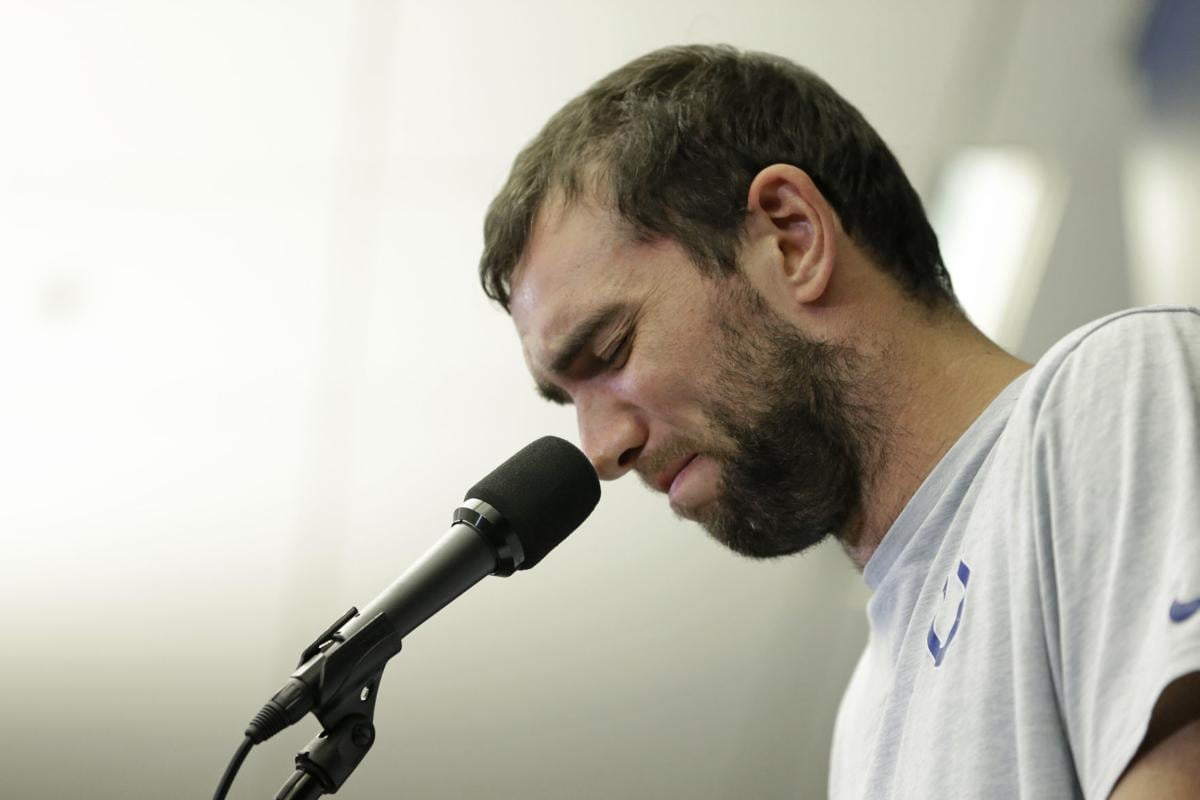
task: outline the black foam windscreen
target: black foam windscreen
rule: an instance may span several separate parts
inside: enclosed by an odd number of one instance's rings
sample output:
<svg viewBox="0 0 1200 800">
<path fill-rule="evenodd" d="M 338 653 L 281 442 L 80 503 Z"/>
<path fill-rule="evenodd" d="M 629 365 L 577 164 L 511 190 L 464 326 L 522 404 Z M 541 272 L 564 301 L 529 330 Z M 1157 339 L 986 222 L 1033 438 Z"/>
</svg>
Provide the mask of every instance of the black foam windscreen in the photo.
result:
<svg viewBox="0 0 1200 800">
<path fill-rule="evenodd" d="M 600 488 L 597 476 L 587 457 L 571 443 L 555 436 L 545 436 L 526 446 L 482 479 L 466 493 L 465 498 L 482 500 L 498 510 L 515 532 L 524 549 L 525 559 L 519 568 L 527 569 L 536 564 L 587 518 L 599 500 Z"/>
</svg>

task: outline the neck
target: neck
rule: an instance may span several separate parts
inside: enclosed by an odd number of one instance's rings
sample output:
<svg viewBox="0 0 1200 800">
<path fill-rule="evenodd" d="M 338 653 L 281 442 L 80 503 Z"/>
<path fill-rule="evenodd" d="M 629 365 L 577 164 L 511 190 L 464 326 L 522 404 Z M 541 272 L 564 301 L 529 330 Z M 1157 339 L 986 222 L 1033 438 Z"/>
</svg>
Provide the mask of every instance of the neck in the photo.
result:
<svg viewBox="0 0 1200 800">
<path fill-rule="evenodd" d="M 876 363 L 880 387 L 886 387 L 876 405 L 882 439 L 868 460 L 861 512 L 841 538 L 844 548 L 859 570 L 863 569 L 907 503 L 940 460 L 1002 390 L 1031 365 L 1006 353 L 964 320 L 896 327 L 909 333 L 890 336 L 887 342 L 871 348 L 869 355 Z"/>
</svg>

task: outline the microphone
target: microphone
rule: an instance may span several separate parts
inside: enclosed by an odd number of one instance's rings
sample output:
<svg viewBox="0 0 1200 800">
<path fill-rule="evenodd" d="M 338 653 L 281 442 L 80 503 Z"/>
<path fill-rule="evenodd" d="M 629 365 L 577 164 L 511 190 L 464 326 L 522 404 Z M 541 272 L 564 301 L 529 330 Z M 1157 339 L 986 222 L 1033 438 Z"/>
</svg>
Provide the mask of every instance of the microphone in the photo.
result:
<svg viewBox="0 0 1200 800">
<path fill-rule="evenodd" d="M 600 498 L 598 477 L 585 455 L 571 444 L 551 435 L 529 444 L 486 476 L 466 493 L 463 504 L 453 514 L 453 524 L 438 542 L 360 612 L 352 607 L 302 653 L 299 667 L 247 727 L 245 736 L 257 745 L 313 711 L 322 722 L 345 714 L 347 702 L 361 704 L 358 713 L 372 712 L 378 680 L 386 662 L 400 650 L 402 638 L 488 574 L 506 576 L 533 567 L 587 518 Z"/>
</svg>

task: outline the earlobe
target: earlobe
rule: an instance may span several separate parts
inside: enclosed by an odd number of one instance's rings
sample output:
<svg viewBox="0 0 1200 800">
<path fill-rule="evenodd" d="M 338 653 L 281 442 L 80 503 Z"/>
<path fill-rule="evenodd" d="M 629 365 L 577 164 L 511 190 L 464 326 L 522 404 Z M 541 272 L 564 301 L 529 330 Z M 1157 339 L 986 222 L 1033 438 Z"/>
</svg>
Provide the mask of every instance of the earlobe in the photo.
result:
<svg viewBox="0 0 1200 800">
<path fill-rule="evenodd" d="M 777 251 L 778 279 L 783 281 L 785 291 L 794 302 L 805 304 L 817 301 L 824 295 L 833 271 L 835 250 L 834 223 L 835 215 L 806 172 L 790 165 L 776 164 L 763 169 L 752 182 L 748 195 L 748 210 L 762 219 Z"/>
</svg>

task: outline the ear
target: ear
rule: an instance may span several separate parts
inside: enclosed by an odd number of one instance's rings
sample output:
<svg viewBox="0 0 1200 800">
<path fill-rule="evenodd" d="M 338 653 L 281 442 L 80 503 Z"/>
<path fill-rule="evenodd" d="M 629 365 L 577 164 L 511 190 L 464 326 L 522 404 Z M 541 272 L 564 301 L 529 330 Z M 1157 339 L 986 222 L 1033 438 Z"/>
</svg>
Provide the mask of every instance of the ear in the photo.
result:
<svg viewBox="0 0 1200 800">
<path fill-rule="evenodd" d="M 835 264 L 838 221 L 836 214 L 806 172 L 789 164 L 775 164 L 765 168 L 756 175 L 749 189 L 747 201 L 748 212 L 759 221 L 755 228 L 770 240 L 773 274 L 768 278 L 778 284 L 782 280 L 782 288 L 794 302 L 806 304 L 820 299 L 828 286 Z"/>
</svg>

